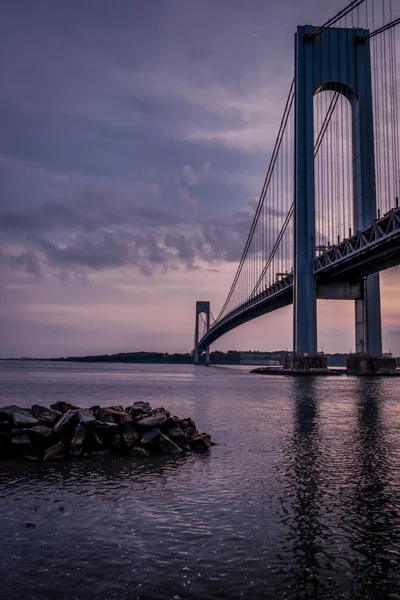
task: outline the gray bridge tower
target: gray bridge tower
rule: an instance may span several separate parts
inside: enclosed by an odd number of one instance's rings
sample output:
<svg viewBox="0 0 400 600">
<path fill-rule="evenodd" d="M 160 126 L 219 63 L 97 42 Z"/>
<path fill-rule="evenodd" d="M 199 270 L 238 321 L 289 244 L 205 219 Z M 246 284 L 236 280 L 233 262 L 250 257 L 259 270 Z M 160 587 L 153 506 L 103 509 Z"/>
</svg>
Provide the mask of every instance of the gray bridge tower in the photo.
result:
<svg viewBox="0 0 400 600">
<path fill-rule="evenodd" d="M 195 331 L 194 350 L 194 363 L 197 364 L 199 363 L 199 316 L 203 313 L 206 317 L 206 328 L 208 333 L 210 326 L 210 301 L 196 301 Z M 209 364 L 210 360 L 209 345 L 206 349 L 206 356 L 205 363 Z"/>
<path fill-rule="evenodd" d="M 313 96 L 320 91 L 333 90 L 342 93 L 352 106 L 353 195 L 354 230 L 361 230 L 376 219 L 376 197 L 371 66 L 369 40 L 360 43 L 359 39 L 368 34 L 368 30 L 356 29 L 329 28 L 313 37 L 313 33 L 317 28 L 310 26 L 298 27 L 295 39 L 295 233 L 294 266 L 294 354 L 298 356 L 317 356 L 317 339 L 316 282 L 313 272 L 313 263 L 315 255 L 315 213 Z M 360 296 L 355 302 L 356 351 L 363 354 L 380 357 L 382 350 L 379 273 L 369 276 L 360 282 Z M 349 298 L 344 294 L 340 296 L 340 290 L 346 288 L 341 281 L 337 281 L 338 298 Z"/>
</svg>

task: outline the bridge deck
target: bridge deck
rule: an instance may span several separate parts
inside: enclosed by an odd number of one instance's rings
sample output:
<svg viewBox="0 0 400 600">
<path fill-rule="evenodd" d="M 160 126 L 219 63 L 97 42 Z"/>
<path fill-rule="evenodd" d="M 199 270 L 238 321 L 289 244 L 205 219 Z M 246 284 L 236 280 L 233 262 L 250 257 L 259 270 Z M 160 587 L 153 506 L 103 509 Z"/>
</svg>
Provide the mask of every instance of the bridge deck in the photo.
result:
<svg viewBox="0 0 400 600">
<path fill-rule="evenodd" d="M 329 248 L 314 260 L 314 275 L 316 279 L 336 281 L 344 280 L 358 280 L 374 273 L 400 264 L 400 208 L 396 207 L 381 218 L 375 220 L 370 226 L 338 244 Z M 249 299 L 232 310 L 219 321 L 212 326 L 208 332 L 199 342 L 199 350 L 203 350 L 227 332 L 246 322 L 263 315 L 289 305 L 293 302 L 293 276 L 291 272 L 288 276 L 275 283 L 263 292 Z"/>
</svg>

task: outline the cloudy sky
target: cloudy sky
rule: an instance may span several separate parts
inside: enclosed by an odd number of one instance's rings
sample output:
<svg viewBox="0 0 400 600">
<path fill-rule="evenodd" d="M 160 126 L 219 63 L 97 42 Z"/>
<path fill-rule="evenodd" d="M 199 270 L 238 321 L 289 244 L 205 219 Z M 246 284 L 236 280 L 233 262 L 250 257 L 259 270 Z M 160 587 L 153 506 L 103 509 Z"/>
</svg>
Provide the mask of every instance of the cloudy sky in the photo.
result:
<svg viewBox="0 0 400 600">
<path fill-rule="evenodd" d="M 0 356 L 53 356 L 140 350 L 189 351 L 193 345 L 195 299 L 209 299 L 215 316 L 224 301 L 241 254 L 261 187 L 293 74 L 293 35 L 297 24 L 320 24 L 344 6 L 343 0 L 281 0 L 34 0 L 5 0 L 0 8 L 0 182 L 1 188 L 0 219 Z M 274 349 L 291 347 L 291 309 L 287 308 L 254 321 L 226 335 L 215 344 L 214 349 Z M 353 303 L 319 302 L 319 344 L 327 351 L 347 351 L 353 347 Z M 399 277 L 395 269 L 382 275 L 383 297 L 384 346 L 400 354 L 400 311 L 397 300 Z"/>
</svg>

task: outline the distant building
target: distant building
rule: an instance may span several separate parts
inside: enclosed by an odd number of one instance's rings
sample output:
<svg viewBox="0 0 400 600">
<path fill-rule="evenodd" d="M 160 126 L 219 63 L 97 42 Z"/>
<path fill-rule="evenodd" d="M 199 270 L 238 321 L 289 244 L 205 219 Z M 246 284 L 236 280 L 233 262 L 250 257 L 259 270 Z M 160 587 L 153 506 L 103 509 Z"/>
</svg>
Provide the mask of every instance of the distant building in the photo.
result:
<svg viewBox="0 0 400 600">
<path fill-rule="evenodd" d="M 274 360 L 269 358 L 269 355 L 265 354 L 241 353 L 239 363 L 241 365 L 252 365 L 275 366 L 279 366 L 280 364 L 279 360 Z"/>
</svg>

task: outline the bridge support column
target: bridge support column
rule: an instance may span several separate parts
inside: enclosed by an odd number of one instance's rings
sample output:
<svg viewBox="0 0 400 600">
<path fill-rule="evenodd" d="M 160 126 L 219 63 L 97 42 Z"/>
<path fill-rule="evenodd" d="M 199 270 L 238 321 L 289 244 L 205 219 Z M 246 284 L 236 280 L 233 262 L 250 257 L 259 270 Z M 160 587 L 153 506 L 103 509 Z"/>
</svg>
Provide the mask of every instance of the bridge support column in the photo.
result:
<svg viewBox="0 0 400 600">
<path fill-rule="evenodd" d="M 369 31 L 362 29 L 329 28 L 320 35 L 313 36 L 315 28 L 309 25 L 297 28 L 295 48 L 295 244 L 294 271 L 294 351 L 297 356 L 316 355 L 317 345 L 316 292 L 313 271 L 315 252 L 314 127 L 313 118 L 313 97 L 316 93 L 329 90 L 343 94 L 352 105 L 353 191 L 354 225 L 356 230 L 361 230 L 368 226 L 376 216 L 376 194 L 371 66 L 369 41 L 359 43 L 359 38 L 365 37 Z M 379 274 L 368 276 L 365 281 L 363 298 L 355 302 L 356 327 L 356 348 L 358 352 L 373 356 L 382 356 Z"/>
<path fill-rule="evenodd" d="M 199 318 L 201 314 L 205 314 L 206 318 L 206 328 L 208 332 L 210 325 L 210 301 L 197 301 L 196 304 L 195 327 L 194 352 L 194 364 L 199 364 L 199 358 L 200 354 L 199 349 L 199 341 L 200 343 L 199 334 Z M 209 365 L 210 359 L 209 346 L 206 349 L 206 358 L 205 363 Z"/>
</svg>

